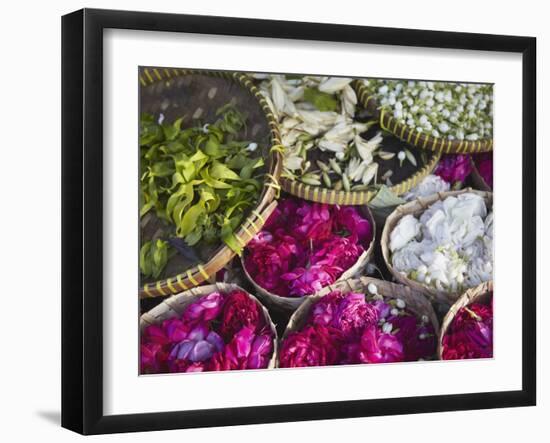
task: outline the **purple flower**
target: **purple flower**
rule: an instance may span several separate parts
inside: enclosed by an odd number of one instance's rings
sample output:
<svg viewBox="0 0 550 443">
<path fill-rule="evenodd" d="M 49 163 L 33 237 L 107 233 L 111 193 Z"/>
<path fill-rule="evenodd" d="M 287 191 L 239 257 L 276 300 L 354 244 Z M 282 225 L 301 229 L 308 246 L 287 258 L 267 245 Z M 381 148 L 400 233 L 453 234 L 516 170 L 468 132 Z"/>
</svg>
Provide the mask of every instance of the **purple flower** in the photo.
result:
<svg viewBox="0 0 550 443">
<path fill-rule="evenodd" d="M 343 270 L 339 267 L 317 264 L 306 268 L 297 268 L 293 271 L 281 275 L 281 279 L 288 281 L 291 296 L 302 296 L 315 293 L 324 287 L 334 282 Z"/>
<path fill-rule="evenodd" d="M 182 316 L 182 320 L 185 322 L 193 322 L 197 323 L 202 322 L 207 322 L 217 317 L 222 310 L 224 299 L 223 295 L 218 292 L 214 292 L 207 295 L 188 305 Z"/>
<path fill-rule="evenodd" d="M 372 305 L 367 303 L 363 294 L 357 293 L 348 293 L 339 304 L 337 311 L 332 323 L 333 326 L 341 331 L 344 335 L 348 337 L 356 335 L 360 335 L 364 328 L 371 325 L 375 325 L 378 321 L 378 314 L 376 310 Z"/>
<path fill-rule="evenodd" d="M 397 337 L 391 334 L 383 333 L 376 326 L 372 325 L 364 329 L 357 351 L 356 360 L 360 363 L 380 363 L 399 362 L 404 361 L 404 355 L 403 346 Z"/>
<path fill-rule="evenodd" d="M 435 171 L 435 174 L 439 176 L 448 183 L 452 184 L 456 182 L 464 182 L 471 172 L 471 167 L 470 156 L 465 154 L 444 154 L 441 158 Z"/>
<path fill-rule="evenodd" d="M 209 331 L 207 327 L 203 324 L 201 324 L 190 331 L 190 332 L 186 338 L 172 348 L 169 356 L 169 360 L 188 360 L 192 362 L 200 362 L 209 359 L 216 352 L 222 351 L 224 347 L 224 343 L 220 336 L 215 331 Z"/>
<path fill-rule="evenodd" d="M 492 151 L 487 153 L 479 154 L 474 157 L 477 169 L 479 173 L 487 185 L 492 189 L 493 185 L 493 155 Z"/>
</svg>

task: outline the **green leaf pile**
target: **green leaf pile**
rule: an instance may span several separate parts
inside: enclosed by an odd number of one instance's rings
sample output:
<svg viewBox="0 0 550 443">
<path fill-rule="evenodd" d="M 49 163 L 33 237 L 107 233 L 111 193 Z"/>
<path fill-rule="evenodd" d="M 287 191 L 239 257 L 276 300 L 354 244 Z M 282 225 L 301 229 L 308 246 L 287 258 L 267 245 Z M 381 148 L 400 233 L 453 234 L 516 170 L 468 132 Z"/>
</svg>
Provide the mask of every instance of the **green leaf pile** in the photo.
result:
<svg viewBox="0 0 550 443">
<path fill-rule="evenodd" d="M 174 236 L 184 239 L 188 246 L 192 246 L 202 241 L 212 244 L 222 241 L 238 254 L 243 251 L 233 234 L 242 221 L 246 212 L 257 203 L 261 190 L 260 177 L 264 160 L 247 149 L 251 142 L 235 140 L 238 133 L 246 124 L 246 116 L 231 106 L 224 106 L 217 111 L 217 119 L 214 123 L 196 127 L 182 128 L 183 117 L 169 124 L 157 123 L 151 114 L 142 114 L 140 121 L 141 186 L 140 199 L 140 217 L 153 210 L 160 219 L 172 225 Z M 153 266 L 142 266 L 142 274 L 156 277 Z M 152 253 L 142 251 L 142 257 L 148 258 Z"/>
</svg>

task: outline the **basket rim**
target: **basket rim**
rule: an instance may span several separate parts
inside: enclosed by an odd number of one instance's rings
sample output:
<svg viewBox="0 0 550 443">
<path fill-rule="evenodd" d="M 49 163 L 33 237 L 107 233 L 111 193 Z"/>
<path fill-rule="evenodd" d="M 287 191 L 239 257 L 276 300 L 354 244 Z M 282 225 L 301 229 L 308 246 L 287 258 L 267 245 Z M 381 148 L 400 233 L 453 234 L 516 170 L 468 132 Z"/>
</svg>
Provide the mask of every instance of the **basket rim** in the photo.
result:
<svg viewBox="0 0 550 443">
<path fill-rule="evenodd" d="M 275 208 L 274 203 L 280 192 L 280 177 L 282 170 L 282 147 L 278 124 L 267 102 L 252 80 L 247 74 L 234 71 L 228 71 L 176 68 L 147 66 L 140 67 L 139 74 L 140 85 L 144 87 L 163 81 L 188 75 L 199 75 L 223 78 L 234 82 L 249 92 L 257 101 L 267 122 L 270 132 L 271 146 L 269 152 L 269 167 L 265 174 L 266 178 L 263 184 L 263 190 L 258 198 L 258 202 L 234 233 L 238 242 L 244 247 L 262 227 L 265 220 Z M 207 262 L 194 265 L 178 274 L 149 283 L 139 284 L 139 299 L 146 298 L 171 295 L 197 286 L 210 279 L 230 261 L 237 254 L 222 242 Z"/>
<path fill-rule="evenodd" d="M 390 227 L 390 222 L 395 222 L 391 228 L 392 232 L 395 226 L 404 215 L 413 214 L 424 211 L 436 202 L 451 196 L 455 196 L 467 193 L 473 193 L 478 195 L 483 198 L 486 202 L 492 206 L 493 202 L 493 192 L 481 191 L 469 187 L 460 190 L 454 191 L 439 192 L 426 197 L 420 197 L 396 207 L 386 219 L 383 229 L 380 244 L 385 265 L 390 272 L 397 281 L 418 291 L 423 293 L 431 299 L 436 299 L 452 305 L 463 292 L 455 293 L 440 291 L 411 279 L 395 270 L 391 262 L 391 252 L 389 251 Z M 418 206 L 422 207 L 408 213 L 408 209 Z"/>
<path fill-rule="evenodd" d="M 378 190 L 354 191 L 338 191 L 319 186 L 310 185 L 281 176 L 280 181 L 281 186 L 284 191 L 290 194 L 303 199 L 320 203 L 350 205 L 363 205 L 369 203 L 377 194 Z M 409 177 L 389 188 L 391 192 L 398 196 L 406 193 L 432 172 L 437 165 L 440 159 L 440 154 L 434 151 L 429 161 Z"/>
<path fill-rule="evenodd" d="M 246 268 L 244 260 L 246 250 L 240 258 L 241 266 L 244 274 L 257 291 L 260 297 L 266 297 L 276 306 L 281 309 L 292 310 L 294 311 L 303 304 L 305 300 L 324 290 L 328 285 L 316 293 L 312 294 L 307 294 L 301 297 L 286 297 L 275 294 L 267 290 L 259 285 L 250 274 Z M 367 263 L 373 255 L 376 241 L 376 223 L 369 207 L 365 205 L 361 205 L 361 210 L 366 211 L 368 219 L 371 224 L 372 230 L 372 238 L 367 249 L 360 255 L 355 263 L 348 269 L 344 271 L 340 277 L 332 285 L 350 278 L 349 273 L 353 274 L 356 266 Z"/>
<path fill-rule="evenodd" d="M 186 298 L 190 301 L 182 306 L 185 307 L 194 300 L 202 297 L 216 291 L 224 293 L 228 293 L 234 290 L 239 290 L 247 294 L 261 309 L 265 319 L 273 335 L 272 341 L 273 345 L 272 355 L 269 361 L 267 369 L 274 369 L 278 353 L 278 334 L 274 323 L 267 309 L 258 298 L 242 287 L 234 283 L 216 282 L 214 284 L 199 286 L 173 295 L 160 303 L 146 312 L 139 316 L 140 337 L 145 327 L 158 323 L 149 320 L 148 317 L 154 317 L 156 311 L 164 312 L 172 310 L 177 316 L 179 313 L 173 306 L 177 300 Z"/>
<path fill-rule="evenodd" d="M 418 132 L 400 123 L 391 115 L 380 109 L 377 101 L 367 86 L 358 79 L 355 79 L 354 85 L 359 101 L 380 120 L 380 124 L 382 128 L 399 138 L 412 144 L 418 148 L 435 152 L 460 154 L 489 152 L 493 150 L 493 138 L 473 141 L 463 140 L 450 140 L 440 137 L 436 137 Z"/>
</svg>

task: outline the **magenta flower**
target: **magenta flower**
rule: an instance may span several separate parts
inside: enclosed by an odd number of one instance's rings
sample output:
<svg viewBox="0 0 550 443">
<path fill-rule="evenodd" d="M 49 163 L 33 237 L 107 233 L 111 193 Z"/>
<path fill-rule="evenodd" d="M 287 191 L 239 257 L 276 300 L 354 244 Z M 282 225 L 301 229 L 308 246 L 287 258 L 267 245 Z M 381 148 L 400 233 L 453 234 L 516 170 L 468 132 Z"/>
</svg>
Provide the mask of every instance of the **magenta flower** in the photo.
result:
<svg viewBox="0 0 550 443">
<path fill-rule="evenodd" d="M 160 324 L 145 327 L 141 336 L 140 359 L 140 370 L 142 374 L 148 374 L 168 372 L 191 372 L 236 369 L 254 369 L 266 367 L 273 353 L 273 333 L 268 327 L 262 312 L 256 302 L 244 291 L 236 290 L 226 295 L 215 292 L 200 298 L 187 307 L 180 318 L 175 317 L 164 321 Z"/>
<path fill-rule="evenodd" d="M 441 158 L 434 173 L 450 184 L 457 182 L 463 183 L 470 174 L 471 170 L 470 156 L 465 154 L 444 154 Z"/>
<path fill-rule="evenodd" d="M 491 358 L 493 354 L 493 333 L 492 326 L 493 320 L 492 305 L 488 306 L 476 303 L 470 305 L 459 310 L 453 321 L 442 340 L 442 356 L 444 360 L 478 358 Z"/>
<path fill-rule="evenodd" d="M 145 374 L 152 374 L 160 372 L 165 372 L 166 368 L 166 364 L 168 357 L 165 347 L 158 343 L 152 342 L 140 344 L 140 373 Z"/>
<path fill-rule="evenodd" d="M 347 269 L 354 265 L 358 258 L 364 251 L 363 247 L 358 244 L 351 241 L 350 238 L 342 237 L 335 237 L 324 242 L 320 249 L 311 257 L 311 263 L 314 264 L 326 265 L 343 269 Z"/>
<path fill-rule="evenodd" d="M 200 298 L 196 301 L 187 306 L 181 319 L 187 322 L 192 322 L 196 323 L 209 321 L 217 317 L 220 313 L 223 306 L 224 299 L 222 295 L 216 291 L 206 296 Z"/>
<path fill-rule="evenodd" d="M 334 291 L 324 296 L 313 305 L 310 316 L 309 323 L 316 325 L 327 326 L 332 325 L 337 313 L 340 302 L 346 295 L 338 291 Z"/>
<path fill-rule="evenodd" d="M 418 325 L 416 318 L 412 315 L 404 315 L 400 316 L 392 316 L 387 319 L 388 322 L 392 323 L 394 334 L 403 344 L 406 361 L 417 361 L 420 359 L 429 359 L 434 356 L 436 349 L 436 339 L 435 332 L 431 324 L 425 325 Z"/>
<path fill-rule="evenodd" d="M 279 357 L 281 367 L 295 367 L 322 366 L 338 364 L 340 360 L 341 337 L 339 331 L 332 328 L 319 325 L 314 326 L 307 326 L 301 331 L 292 333 L 284 340 L 281 346 Z"/>
<path fill-rule="evenodd" d="M 404 361 L 404 353 L 403 346 L 397 337 L 391 334 L 381 332 L 376 326 L 373 325 L 368 327 L 363 331 L 356 356 L 357 361 L 361 363 L 380 363 L 399 362 Z"/>
<path fill-rule="evenodd" d="M 337 226 L 344 229 L 348 232 L 357 236 L 359 242 L 365 244 L 371 243 L 372 235 L 372 229 L 368 220 L 362 217 L 357 209 L 352 206 L 341 206 L 339 210 L 336 213 L 336 220 Z"/>
<path fill-rule="evenodd" d="M 296 223 L 292 230 L 295 237 L 314 241 L 328 239 L 331 235 L 333 227 L 333 221 L 329 210 L 328 205 L 316 203 L 311 204 L 307 202 L 303 201 L 301 207 L 298 208 L 296 212 Z"/>
<path fill-rule="evenodd" d="M 220 329 L 221 333 L 226 339 L 230 339 L 245 326 L 251 327 L 254 331 L 258 331 L 265 323 L 263 316 L 257 303 L 243 291 L 233 291 L 226 299 L 222 314 L 222 321 Z"/>
<path fill-rule="evenodd" d="M 256 335 L 251 327 L 243 327 L 235 336 L 222 352 L 217 353 L 212 359 L 210 363 L 210 370 L 216 370 L 258 369 L 267 367 L 273 350 L 272 338 L 269 333 Z"/>
<path fill-rule="evenodd" d="M 474 156 L 475 163 L 479 173 L 487 185 L 492 189 L 493 187 L 493 155 L 492 151 L 487 153 L 484 153 Z"/>
<path fill-rule="evenodd" d="M 371 325 L 375 325 L 378 321 L 378 314 L 374 306 L 366 302 L 364 294 L 356 293 L 348 293 L 341 301 L 332 322 L 333 326 L 341 331 L 346 336 L 360 335 L 364 328 Z"/>
<path fill-rule="evenodd" d="M 324 287 L 334 282 L 342 272 L 342 268 L 334 266 L 320 264 L 316 264 L 306 268 L 296 268 L 294 271 L 283 274 L 280 278 L 287 281 L 290 288 L 289 295 L 294 296 L 302 296 L 315 293 Z"/>
</svg>

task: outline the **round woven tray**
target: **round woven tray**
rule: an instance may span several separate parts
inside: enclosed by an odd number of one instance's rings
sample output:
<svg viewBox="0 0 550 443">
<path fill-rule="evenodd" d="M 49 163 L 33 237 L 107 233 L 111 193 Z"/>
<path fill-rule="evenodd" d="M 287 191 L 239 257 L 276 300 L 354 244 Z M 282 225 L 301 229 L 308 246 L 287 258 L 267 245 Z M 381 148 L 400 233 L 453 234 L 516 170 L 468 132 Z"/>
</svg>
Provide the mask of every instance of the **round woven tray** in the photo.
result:
<svg viewBox="0 0 550 443">
<path fill-rule="evenodd" d="M 257 292 L 257 296 L 269 307 L 285 311 L 294 311 L 311 295 L 306 295 L 302 297 L 285 297 L 274 294 L 266 290 L 257 284 L 251 275 L 247 271 L 244 261 L 244 253 L 241 259 L 242 268 L 244 273 Z M 337 281 L 346 280 L 359 274 L 368 263 L 373 253 L 376 239 L 376 227 L 374 219 L 370 210 L 367 206 L 362 206 L 361 210 L 368 220 L 371 225 L 373 236 L 368 248 L 360 255 L 355 264 L 344 272 Z"/>
<path fill-rule="evenodd" d="M 282 166 L 281 143 L 278 126 L 268 104 L 248 76 L 241 73 L 191 70 L 185 69 L 148 67 L 140 69 L 140 112 L 147 112 L 158 116 L 162 111 L 166 121 L 172 121 L 182 116 L 186 116 L 183 124 L 189 124 L 190 120 L 210 121 L 216 118 L 215 111 L 231 101 L 239 110 L 248 113 L 247 125 L 240 136 L 244 139 L 266 142 L 258 144 L 262 154 L 266 161 L 264 186 L 256 207 L 251 211 L 235 233 L 238 242 L 243 246 L 260 231 L 264 223 L 276 206 L 275 198 L 279 195 L 280 187 L 278 182 Z M 208 251 L 200 250 L 201 255 L 199 262 L 188 263 L 180 256 L 168 263 L 163 279 L 152 282 L 143 282 L 139 292 L 140 298 L 164 296 L 180 292 L 199 285 L 205 281 L 212 281 L 216 273 L 236 255 L 229 247 L 223 244 Z M 147 218 L 148 214 L 141 220 L 141 235 L 153 237 L 159 226 L 159 220 L 152 214 Z"/>
<path fill-rule="evenodd" d="M 445 316 L 442 322 L 441 329 L 438 340 L 438 358 L 442 361 L 442 341 L 446 332 L 452 323 L 456 315 L 460 309 L 473 303 L 480 303 L 485 304 L 489 302 L 492 296 L 493 290 L 493 281 L 483 282 L 481 285 L 469 289 L 462 295 L 461 295 L 451 307 Z"/>
<path fill-rule="evenodd" d="M 393 230 L 401 218 L 407 214 L 411 214 L 417 216 L 424 212 L 427 208 L 439 200 L 443 200 L 450 196 L 456 196 L 465 193 L 473 193 L 483 197 L 489 210 L 492 210 L 493 198 L 493 194 L 488 192 L 478 191 L 471 188 L 467 188 L 457 191 L 442 192 L 426 197 L 421 197 L 402 205 L 398 206 L 388 217 L 384 226 L 381 239 L 381 247 L 385 263 L 388 269 L 396 280 L 405 285 L 409 286 L 415 290 L 424 294 L 431 299 L 447 305 L 452 305 L 462 293 L 452 293 L 441 291 L 410 279 L 394 269 L 391 260 L 391 253 L 389 249 L 390 235 Z"/>
<path fill-rule="evenodd" d="M 281 187 L 285 192 L 303 199 L 316 202 L 329 204 L 352 205 L 361 205 L 366 204 L 376 196 L 378 190 L 352 191 L 347 192 L 343 190 L 338 191 L 327 188 L 323 186 L 315 186 L 306 184 L 296 180 L 292 180 L 282 176 L 280 180 Z M 391 192 L 398 196 L 407 192 L 415 186 L 424 178 L 431 173 L 436 166 L 440 157 L 440 153 L 434 152 L 429 157 L 414 173 L 390 187 Z M 358 98 L 358 103 L 367 109 L 367 101 L 362 101 L 357 89 L 358 82 L 354 81 L 352 85 L 356 91 Z"/>
<path fill-rule="evenodd" d="M 419 148 L 441 153 L 476 153 L 493 151 L 493 139 L 487 139 L 474 141 L 462 140 L 450 140 L 440 137 L 436 137 L 418 132 L 416 130 L 398 122 L 391 114 L 380 110 L 376 99 L 370 90 L 360 81 L 354 81 L 354 87 L 359 100 L 370 112 L 378 118 L 382 127 L 399 138 Z"/>
<path fill-rule="evenodd" d="M 427 316 L 435 331 L 439 331 L 439 323 L 435 312 L 432 306 L 422 294 L 406 286 L 390 282 L 369 277 L 362 277 L 355 279 L 349 279 L 335 283 L 325 288 L 316 294 L 308 297 L 294 313 L 289 320 L 287 327 L 281 339 L 282 342 L 290 333 L 298 331 L 302 329 L 308 318 L 310 310 L 315 303 L 324 296 L 334 291 L 340 291 L 344 293 L 354 292 L 363 293 L 367 293 L 367 286 L 371 283 L 375 284 L 377 288 L 377 292 L 385 298 L 395 299 L 400 298 L 406 303 L 406 307 L 419 318 L 424 315 Z M 279 362 L 277 358 L 277 367 Z"/>
<path fill-rule="evenodd" d="M 257 303 L 260 308 L 269 327 L 273 334 L 273 353 L 267 368 L 274 368 L 275 364 L 277 352 L 277 331 L 266 308 L 259 302 L 257 298 L 235 284 L 221 283 L 197 287 L 181 293 L 171 296 L 149 311 L 141 315 L 139 323 L 141 335 L 146 327 L 155 324 L 159 324 L 168 319 L 181 316 L 188 305 L 200 298 L 216 291 L 222 293 L 228 293 L 234 290 L 239 290 L 247 293 L 249 297 Z"/>
</svg>

